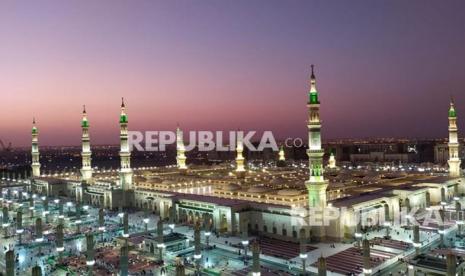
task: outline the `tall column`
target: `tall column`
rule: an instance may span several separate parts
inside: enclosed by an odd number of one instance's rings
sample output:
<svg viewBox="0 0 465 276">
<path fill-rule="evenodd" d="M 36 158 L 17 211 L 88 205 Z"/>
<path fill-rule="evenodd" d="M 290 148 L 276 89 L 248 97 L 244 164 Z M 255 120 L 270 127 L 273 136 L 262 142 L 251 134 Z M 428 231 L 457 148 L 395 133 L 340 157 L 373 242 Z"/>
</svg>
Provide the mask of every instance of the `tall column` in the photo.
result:
<svg viewBox="0 0 465 276">
<path fill-rule="evenodd" d="M 127 242 L 127 240 L 125 240 L 125 244 L 121 247 L 120 260 L 120 276 L 128 276 L 128 256 L 129 250 Z"/>
<path fill-rule="evenodd" d="M 460 165 L 461 163 L 459 152 L 458 130 L 457 125 L 457 114 L 455 109 L 453 100 L 451 100 L 450 106 L 448 114 L 449 124 L 449 141 L 448 145 L 449 149 L 449 158 L 448 162 L 449 168 L 449 177 L 460 177 L 461 173 Z"/>
<path fill-rule="evenodd" d="M 326 191 L 328 183 L 324 178 L 323 158 L 324 152 L 322 148 L 321 137 L 320 105 L 318 94 L 316 88 L 316 81 L 314 73 L 314 66 L 312 65 L 312 71 L 310 83 L 310 88 L 308 105 L 308 136 L 309 134 L 308 141 L 309 146 L 307 150 L 307 154 L 309 158 L 309 180 L 305 183 L 309 193 L 309 207 L 315 207 L 326 208 Z"/>
<path fill-rule="evenodd" d="M 415 248 L 415 249 L 417 256 L 420 252 L 421 243 L 420 240 L 420 236 L 419 225 L 417 224 L 416 223 L 413 227 L 413 245 Z"/>
<path fill-rule="evenodd" d="M 23 221 L 22 216 L 22 212 L 20 208 L 17 212 L 16 219 L 16 232 L 19 236 L 19 244 L 22 244 L 22 234 L 24 231 L 22 223 Z"/>
<path fill-rule="evenodd" d="M 445 210 L 441 209 L 439 211 L 440 216 L 440 220 L 438 232 L 440 235 L 440 247 L 441 247 L 445 246 L 444 239 L 445 230 L 444 223 L 445 218 L 444 211 Z"/>
<path fill-rule="evenodd" d="M 39 131 L 38 133 L 38 129 L 36 126 L 36 122 L 34 117 L 33 121 L 32 134 L 32 149 L 31 147 L 32 163 L 31 167 L 32 169 L 32 176 L 35 177 L 40 177 L 40 167 L 41 167 L 39 159 L 39 152 L 38 137 Z"/>
<path fill-rule="evenodd" d="M 458 226 L 457 235 L 462 235 L 464 222 L 463 211 L 459 210 L 460 211 L 456 211 L 456 216 L 457 222 L 456 222 Z"/>
<path fill-rule="evenodd" d="M 80 233 L 80 224 L 82 223 L 81 218 L 81 211 L 80 202 L 78 201 L 77 200 L 75 205 L 76 217 L 76 221 L 75 219 L 76 229 L 77 233 Z"/>
<path fill-rule="evenodd" d="M 169 217 L 169 226 L 171 230 L 172 233 L 174 229 L 177 222 L 177 218 L 176 209 L 175 203 L 173 203 L 171 207 L 169 209 L 170 216 Z"/>
<path fill-rule="evenodd" d="M 261 275 L 260 260 L 260 247 L 257 241 L 255 240 L 252 245 L 252 259 L 253 257 L 252 266 L 252 276 L 259 276 Z"/>
<path fill-rule="evenodd" d="M 40 217 L 36 219 L 35 226 L 35 231 L 36 237 L 35 241 L 40 243 L 43 242 L 43 229 L 42 220 Z"/>
<path fill-rule="evenodd" d="M 45 222 L 48 223 L 49 213 L 50 213 L 49 210 L 49 205 L 48 198 L 46 197 L 41 198 L 43 199 L 43 206 L 44 212 L 43 210 L 43 215 L 45 218 Z"/>
<path fill-rule="evenodd" d="M 390 229 L 391 225 L 390 214 L 390 209 L 388 204 L 386 202 L 384 205 L 384 226 L 386 230 L 386 235 L 385 237 L 389 239 L 390 237 Z"/>
<path fill-rule="evenodd" d="M 94 257 L 95 253 L 94 248 L 94 238 L 92 233 L 87 233 L 86 236 L 86 264 L 88 267 L 88 276 L 93 275 L 93 267 L 95 263 Z"/>
<path fill-rule="evenodd" d="M 299 256 L 302 262 L 302 267 L 303 275 L 306 275 L 306 260 L 308 256 L 307 253 L 307 241 L 306 232 L 304 228 L 301 228 L 300 231 L 299 235 L 300 237 L 300 254 Z"/>
<path fill-rule="evenodd" d="M 2 210 L 3 215 L 2 222 L 2 226 L 4 230 L 4 235 L 7 236 L 8 236 L 8 229 L 10 224 L 9 223 L 9 211 L 7 206 L 4 206 Z"/>
<path fill-rule="evenodd" d="M 448 253 L 446 258 L 447 270 L 447 275 L 453 276 L 457 275 L 456 257 L 456 256 L 451 253 Z"/>
<path fill-rule="evenodd" d="M 247 250 L 249 245 L 248 228 L 248 220 L 242 220 L 242 223 L 240 224 L 241 232 L 241 236 L 242 240 L 241 242 L 244 249 L 244 260 L 246 260 L 248 259 Z"/>
<path fill-rule="evenodd" d="M 123 190 L 133 190 L 133 184 L 132 180 L 133 172 L 131 168 L 130 159 L 131 155 L 128 142 L 128 117 L 125 111 L 125 106 L 124 99 L 122 99 L 120 119 L 119 124 L 120 122 L 120 183 Z"/>
<path fill-rule="evenodd" d="M 100 207 L 98 216 L 99 226 L 99 231 L 104 231 L 105 229 L 104 214 L 104 210 L 105 209 L 101 208 Z"/>
<path fill-rule="evenodd" d="M 194 231 L 194 256 L 196 268 L 196 275 L 200 275 L 202 254 L 201 253 L 201 245 L 200 228 L 200 224 L 197 220 Z"/>
<path fill-rule="evenodd" d="M 160 217 L 157 223 L 157 247 L 159 250 L 159 260 L 162 261 L 163 261 L 163 257 L 164 243 L 163 224 L 163 222 Z"/>
<path fill-rule="evenodd" d="M 364 238 L 363 243 L 363 272 L 365 276 L 371 275 L 372 272 L 370 258 L 370 245 L 368 240 Z"/>
<path fill-rule="evenodd" d="M 128 214 L 126 211 L 123 216 L 123 237 L 127 238 L 128 236 L 129 238 L 129 231 L 128 218 Z"/>
<path fill-rule="evenodd" d="M 177 155 L 176 159 L 177 161 L 177 165 L 178 169 L 182 170 L 186 170 L 187 168 L 186 164 L 185 147 L 183 140 L 183 132 L 180 128 L 179 125 L 176 130 L 177 150 Z"/>
<path fill-rule="evenodd" d="M 15 255 L 13 250 L 8 250 L 5 254 L 5 260 L 6 272 L 6 276 L 14 276 L 15 274 Z"/>
<path fill-rule="evenodd" d="M 81 156 L 82 160 L 81 175 L 81 179 L 87 183 L 91 182 L 92 176 L 91 153 L 90 143 L 89 130 L 89 122 L 88 122 L 86 110 L 85 106 L 83 106 L 83 110 L 81 123 L 82 133 L 82 147 Z"/>
<path fill-rule="evenodd" d="M 322 255 L 319 259 L 318 257 L 318 276 L 324 276 L 328 275 L 326 273 L 327 269 L 326 264 L 326 260 Z"/>
<path fill-rule="evenodd" d="M 56 199 L 55 202 L 56 203 L 58 204 L 58 221 L 59 223 L 63 223 L 64 219 L 64 205 L 62 200 Z"/>
<path fill-rule="evenodd" d="M 56 242 L 56 247 L 57 253 L 58 251 L 61 256 L 61 254 L 64 250 L 64 239 L 63 224 L 58 224 L 56 228 L 56 239 L 55 244 Z"/>
<path fill-rule="evenodd" d="M 211 247 L 210 246 L 209 240 L 211 235 L 211 231 L 212 225 L 210 220 L 207 216 L 207 220 L 204 225 L 205 235 L 205 240 L 206 248 L 207 250 Z"/>
<path fill-rule="evenodd" d="M 36 196 L 32 194 L 32 191 L 29 197 L 29 206 L 31 221 L 34 215 L 34 196 Z"/>
<path fill-rule="evenodd" d="M 427 191 L 425 194 L 425 205 L 426 209 L 430 209 L 431 205 L 431 200 L 430 193 Z"/>
<path fill-rule="evenodd" d="M 33 267 L 32 270 L 32 276 L 42 276 L 42 271 L 40 266 L 37 265 Z"/>
</svg>

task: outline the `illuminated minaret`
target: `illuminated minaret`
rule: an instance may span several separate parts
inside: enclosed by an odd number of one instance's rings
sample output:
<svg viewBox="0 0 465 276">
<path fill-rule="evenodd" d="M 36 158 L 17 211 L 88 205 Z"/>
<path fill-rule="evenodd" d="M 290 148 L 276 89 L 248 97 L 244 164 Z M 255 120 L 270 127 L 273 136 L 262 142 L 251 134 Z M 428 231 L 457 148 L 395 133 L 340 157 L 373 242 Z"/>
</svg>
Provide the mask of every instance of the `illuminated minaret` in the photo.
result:
<svg viewBox="0 0 465 276">
<path fill-rule="evenodd" d="M 35 118 L 33 119 L 32 136 L 32 146 L 31 150 L 32 160 L 32 166 L 31 164 L 32 170 L 32 176 L 35 177 L 40 177 L 40 170 L 41 164 L 40 166 L 39 155 L 38 134 L 38 129 L 36 126 Z"/>
<path fill-rule="evenodd" d="M 450 107 L 448 114 L 449 124 L 449 141 L 448 145 L 449 151 L 449 158 L 448 162 L 449 168 L 449 175 L 452 177 L 460 177 L 460 167 L 461 161 L 459 157 L 458 129 L 457 128 L 457 116 L 453 100 L 451 100 Z"/>
<path fill-rule="evenodd" d="M 87 183 L 88 182 L 90 181 L 92 177 L 91 156 L 90 142 L 89 133 L 89 123 L 87 117 L 86 109 L 84 105 L 83 107 L 82 119 L 81 123 L 82 131 L 82 151 L 81 153 L 82 161 L 81 176 L 83 181 L 84 179 Z"/>
<path fill-rule="evenodd" d="M 334 154 L 335 153 L 331 150 L 329 159 L 328 163 L 328 167 L 331 169 L 332 169 L 336 168 L 336 162 Z"/>
<path fill-rule="evenodd" d="M 128 131 L 127 127 L 128 123 L 128 118 L 125 112 L 125 107 L 124 98 L 122 98 L 121 110 L 120 121 L 120 183 L 123 190 L 132 190 L 132 177 L 133 173 L 130 164 L 130 158 L 131 154 L 129 149 L 128 138 Z"/>
<path fill-rule="evenodd" d="M 243 145 L 242 136 L 241 138 L 240 135 L 237 137 L 237 141 L 236 152 L 237 153 L 236 160 L 236 172 L 238 175 L 242 175 L 245 173 L 245 169 L 243 153 Z"/>
<path fill-rule="evenodd" d="M 183 132 L 180 128 L 179 125 L 176 130 L 177 148 L 177 155 L 176 159 L 177 161 L 177 165 L 178 169 L 184 170 L 187 169 L 186 162 L 185 150 L 185 146 L 183 140 Z"/>
<path fill-rule="evenodd" d="M 285 161 L 285 155 L 284 148 L 285 147 L 281 146 L 279 152 L 279 161 Z"/>
<path fill-rule="evenodd" d="M 309 137 L 308 141 L 309 147 L 307 151 L 309 158 L 309 180 L 305 182 L 309 193 L 309 207 L 326 207 L 326 189 L 328 185 L 323 176 L 324 171 L 323 166 L 323 159 L 324 151 L 321 145 L 321 125 L 319 112 L 320 110 L 320 102 L 318 97 L 318 93 L 316 89 L 316 81 L 314 73 L 314 67 L 312 64 L 311 69 L 311 76 L 309 97 L 307 107 L 308 105 L 309 116 L 307 125 Z"/>
</svg>

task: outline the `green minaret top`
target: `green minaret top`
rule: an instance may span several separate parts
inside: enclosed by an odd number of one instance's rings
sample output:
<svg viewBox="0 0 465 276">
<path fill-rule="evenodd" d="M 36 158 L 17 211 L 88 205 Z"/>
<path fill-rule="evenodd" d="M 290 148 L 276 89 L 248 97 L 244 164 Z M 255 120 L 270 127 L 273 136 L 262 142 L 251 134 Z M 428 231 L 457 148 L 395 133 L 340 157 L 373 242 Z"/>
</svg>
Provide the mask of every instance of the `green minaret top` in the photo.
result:
<svg viewBox="0 0 465 276">
<path fill-rule="evenodd" d="M 88 124 L 86 109 L 85 105 L 83 105 L 83 111 L 82 115 L 83 115 L 82 119 L 81 126 L 84 127 L 88 128 L 89 126 L 89 122 Z"/>
<path fill-rule="evenodd" d="M 128 118 L 125 112 L 125 107 L 124 98 L 122 98 L 121 111 L 120 120 L 120 124 L 124 123 L 128 123 Z"/>
<path fill-rule="evenodd" d="M 449 117 L 455 117 L 457 116 L 456 111 L 454 106 L 454 102 L 453 99 L 451 99 L 450 106 L 448 114 L 449 114 Z"/>
<path fill-rule="evenodd" d="M 311 68 L 311 76 L 310 85 L 309 100 L 309 104 L 319 104 L 318 93 L 316 89 L 316 79 L 314 73 L 314 66 L 312 63 Z"/>
<path fill-rule="evenodd" d="M 38 128 L 37 130 L 35 118 L 33 118 L 33 122 L 32 123 L 33 125 L 32 130 L 32 134 L 37 134 L 38 132 Z"/>
</svg>

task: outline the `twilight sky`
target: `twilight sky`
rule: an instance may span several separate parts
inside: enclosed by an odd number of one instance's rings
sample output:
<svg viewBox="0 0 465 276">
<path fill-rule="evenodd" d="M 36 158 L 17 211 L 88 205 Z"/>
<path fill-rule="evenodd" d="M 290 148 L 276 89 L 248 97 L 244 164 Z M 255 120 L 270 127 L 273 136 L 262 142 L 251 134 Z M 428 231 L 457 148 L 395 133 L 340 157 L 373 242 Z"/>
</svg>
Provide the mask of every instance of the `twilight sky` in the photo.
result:
<svg viewBox="0 0 465 276">
<path fill-rule="evenodd" d="M 244 130 L 273 130 L 278 138 L 305 136 L 306 104 L 310 63 L 316 64 L 317 85 L 322 103 L 323 138 L 398 137 L 445 137 L 447 133 L 447 109 L 450 95 L 454 95 L 459 115 L 459 127 L 465 131 L 465 0 L 439 1 L 392 0 L 388 1 L 285 1 L 263 0 L 209 1 L 205 0 L 173 1 L 4 1 L 0 2 L 0 139 L 12 142 L 14 146 L 29 145 L 32 115 L 38 119 L 41 145 L 78 145 L 80 141 L 80 120 L 82 104 L 86 104 L 91 125 L 92 144 L 118 143 L 118 121 L 120 97 L 126 98 L 131 130 L 173 130 L 178 121 L 185 130 L 227 130 L 240 128 Z"/>
</svg>

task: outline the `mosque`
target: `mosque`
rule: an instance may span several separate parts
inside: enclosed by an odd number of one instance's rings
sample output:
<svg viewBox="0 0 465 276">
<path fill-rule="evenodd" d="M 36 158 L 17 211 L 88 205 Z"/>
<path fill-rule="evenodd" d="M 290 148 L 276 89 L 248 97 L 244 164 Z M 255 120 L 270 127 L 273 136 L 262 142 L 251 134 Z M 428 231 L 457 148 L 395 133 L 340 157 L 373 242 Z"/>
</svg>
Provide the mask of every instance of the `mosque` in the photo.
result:
<svg viewBox="0 0 465 276">
<path fill-rule="evenodd" d="M 457 120 L 457 114 L 452 100 L 448 111 L 449 127 L 449 164 L 448 175 L 422 172 L 403 172 L 352 170 L 337 167 L 333 153 L 326 162 L 321 140 L 320 102 L 313 65 L 312 67 L 307 105 L 308 111 L 308 167 L 297 166 L 286 160 L 284 149 L 280 149 L 277 165 L 259 169 L 250 169 L 243 154 L 243 143 L 238 141 L 234 166 L 228 163 L 208 166 L 187 164 L 182 130 L 178 127 L 176 132 L 177 166 L 157 168 L 131 168 L 131 153 L 128 143 L 128 119 L 124 98 L 121 105 L 120 123 L 120 167 L 118 171 L 93 169 L 89 132 L 90 125 L 85 107 L 82 114 L 82 165 L 79 176 L 49 176 L 40 174 L 39 130 L 34 119 L 32 130 L 32 175 L 28 189 L 34 193 L 54 197 L 63 196 L 70 197 L 81 203 L 116 210 L 126 208 L 134 208 L 150 210 L 173 222 L 193 225 L 198 222 L 209 225 L 217 232 L 240 236 L 245 233 L 270 237 L 286 241 L 310 240 L 315 241 L 335 241 L 352 240 L 360 235 L 360 228 L 369 225 L 382 226 L 400 216 L 403 209 L 426 209 L 433 205 L 444 204 L 465 191 L 460 165 Z M 322 215 L 339 210 L 341 215 L 322 225 L 315 225 L 309 222 Z"/>
</svg>

